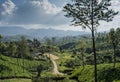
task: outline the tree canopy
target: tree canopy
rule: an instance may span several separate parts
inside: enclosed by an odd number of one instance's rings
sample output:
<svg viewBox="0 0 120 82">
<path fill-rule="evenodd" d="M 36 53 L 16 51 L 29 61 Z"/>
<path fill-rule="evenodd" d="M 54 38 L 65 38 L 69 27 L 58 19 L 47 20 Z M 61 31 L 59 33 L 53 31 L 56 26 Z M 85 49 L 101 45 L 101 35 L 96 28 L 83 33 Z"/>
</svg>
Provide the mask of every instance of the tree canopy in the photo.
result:
<svg viewBox="0 0 120 82">
<path fill-rule="evenodd" d="M 101 0 L 101 2 L 98 1 L 100 0 L 71 0 L 74 2 L 66 4 L 64 8 L 64 12 L 68 12 L 67 13 L 65 16 L 69 18 L 73 18 L 72 23 L 73 21 L 72 25 L 77 26 L 82 26 L 84 28 L 88 27 L 91 31 L 92 30 L 91 23 L 92 25 L 92 20 L 91 20 L 93 16 L 93 23 L 94 27 L 96 27 L 100 24 L 99 21 L 103 20 L 108 22 L 111 21 L 112 21 L 113 17 L 119 13 L 117 12 L 116 12 L 108 7 L 112 5 L 111 4 L 110 1 L 112 0 Z"/>
</svg>

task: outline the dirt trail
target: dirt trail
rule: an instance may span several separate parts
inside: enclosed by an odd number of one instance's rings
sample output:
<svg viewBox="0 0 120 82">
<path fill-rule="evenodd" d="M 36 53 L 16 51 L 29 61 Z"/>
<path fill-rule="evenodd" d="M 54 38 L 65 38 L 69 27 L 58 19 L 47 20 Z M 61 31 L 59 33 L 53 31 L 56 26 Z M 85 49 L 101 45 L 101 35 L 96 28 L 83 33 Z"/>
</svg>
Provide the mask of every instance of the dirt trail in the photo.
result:
<svg viewBox="0 0 120 82">
<path fill-rule="evenodd" d="M 55 60 L 59 59 L 59 57 L 52 54 L 47 54 L 48 58 L 50 55 L 50 58 L 54 66 L 53 73 L 59 75 L 64 75 L 58 71 L 58 68 Z"/>
</svg>

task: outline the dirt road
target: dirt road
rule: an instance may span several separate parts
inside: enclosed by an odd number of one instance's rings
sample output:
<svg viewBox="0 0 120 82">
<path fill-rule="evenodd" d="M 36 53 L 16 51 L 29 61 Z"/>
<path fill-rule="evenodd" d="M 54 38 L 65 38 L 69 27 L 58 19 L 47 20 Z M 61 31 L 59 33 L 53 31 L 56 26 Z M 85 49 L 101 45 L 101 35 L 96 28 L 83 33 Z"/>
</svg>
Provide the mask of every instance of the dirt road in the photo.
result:
<svg viewBox="0 0 120 82">
<path fill-rule="evenodd" d="M 53 73 L 59 75 L 64 75 L 58 71 L 58 67 L 55 60 L 59 59 L 59 57 L 52 54 L 47 54 L 48 58 L 50 55 L 50 58 L 54 66 Z"/>
</svg>

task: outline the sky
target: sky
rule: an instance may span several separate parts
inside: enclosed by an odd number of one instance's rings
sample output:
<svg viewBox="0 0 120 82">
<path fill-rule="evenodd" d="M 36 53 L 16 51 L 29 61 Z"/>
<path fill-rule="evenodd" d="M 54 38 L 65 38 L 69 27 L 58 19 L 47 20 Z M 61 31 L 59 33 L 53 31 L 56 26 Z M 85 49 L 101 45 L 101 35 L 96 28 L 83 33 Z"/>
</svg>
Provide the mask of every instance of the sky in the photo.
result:
<svg viewBox="0 0 120 82">
<path fill-rule="evenodd" d="M 81 30 L 81 26 L 77 27 L 72 26 L 70 25 L 72 20 L 63 16 L 66 14 L 62 11 L 64 6 L 64 5 L 70 1 L 71 0 L 0 0 L 0 27 L 5 26 L 18 26 L 23 27 L 27 29 L 35 29 L 42 28 L 46 29 L 51 28 L 61 30 L 67 30 L 82 31 L 86 31 L 82 29 Z M 116 28 L 120 26 L 120 13 L 112 20 L 114 21 L 107 23 L 102 21 L 101 23 L 100 21 L 100 25 L 97 29 L 100 31 L 107 31 L 111 28 Z M 120 4 L 120 0 L 111 0 L 112 5 L 112 9 L 120 12 Z"/>
</svg>

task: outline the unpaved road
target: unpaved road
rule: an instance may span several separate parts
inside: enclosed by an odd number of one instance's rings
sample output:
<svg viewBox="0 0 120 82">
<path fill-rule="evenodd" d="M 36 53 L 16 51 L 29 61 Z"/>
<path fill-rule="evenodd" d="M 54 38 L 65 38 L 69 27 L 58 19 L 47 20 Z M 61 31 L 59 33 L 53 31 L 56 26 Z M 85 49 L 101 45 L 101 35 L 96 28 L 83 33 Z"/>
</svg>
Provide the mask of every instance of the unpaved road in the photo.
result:
<svg viewBox="0 0 120 82">
<path fill-rule="evenodd" d="M 50 55 L 50 58 L 54 66 L 53 73 L 59 75 L 64 75 L 58 71 L 58 68 L 56 63 L 55 60 L 59 59 L 59 57 L 52 54 L 45 54 L 49 57 Z"/>
</svg>

